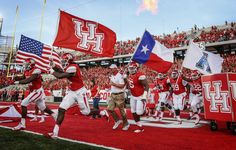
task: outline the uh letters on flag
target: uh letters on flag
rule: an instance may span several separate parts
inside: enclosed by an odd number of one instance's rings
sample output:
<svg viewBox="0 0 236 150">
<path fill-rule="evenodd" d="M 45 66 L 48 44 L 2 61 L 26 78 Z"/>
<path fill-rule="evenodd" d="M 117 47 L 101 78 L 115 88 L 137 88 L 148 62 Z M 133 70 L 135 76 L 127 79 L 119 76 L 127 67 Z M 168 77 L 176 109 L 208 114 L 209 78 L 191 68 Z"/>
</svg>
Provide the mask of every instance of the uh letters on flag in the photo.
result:
<svg viewBox="0 0 236 150">
<path fill-rule="evenodd" d="M 222 69 L 223 58 L 216 54 L 213 54 L 213 53 L 201 50 L 198 45 L 191 41 L 189 49 L 187 50 L 186 55 L 183 62 L 183 67 L 193 70 L 197 70 L 201 72 L 203 74 L 211 74 L 220 73 Z"/>
<path fill-rule="evenodd" d="M 17 50 L 16 61 L 18 63 L 24 63 L 25 60 L 29 58 L 33 58 L 34 59 L 36 63 L 36 67 L 37 67 L 43 71 L 43 72 L 47 72 L 50 67 L 49 62 L 50 64 L 50 60 L 53 60 L 56 65 L 57 66 L 61 68 L 62 68 L 60 58 L 59 60 L 59 56 L 56 52 L 52 51 L 51 47 L 48 46 L 40 42 L 33 39 L 27 37 L 23 35 L 21 35 L 20 43 L 18 51 Z"/>
<path fill-rule="evenodd" d="M 151 34 L 147 31 L 145 31 L 140 41 L 132 58 L 132 60 L 133 60 L 140 64 L 143 64 L 149 67 L 158 72 L 165 73 L 170 69 L 173 63 L 173 51 L 168 49 L 163 45 L 162 45 L 157 41 L 154 40 Z"/>
<path fill-rule="evenodd" d="M 116 42 L 116 34 L 112 30 L 108 28 L 103 25 L 93 21 L 86 20 L 70 14 L 63 11 L 60 11 L 60 19 L 59 21 L 57 34 L 55 39 L 53 45 L 54 46 L 71 49 L 77 51 L 79 51 L 92 54 L 92 55 L 106 57 L 113 57 L 114 55 L 115 49 L 114 51 L 114 46 Z"/>
</svg>

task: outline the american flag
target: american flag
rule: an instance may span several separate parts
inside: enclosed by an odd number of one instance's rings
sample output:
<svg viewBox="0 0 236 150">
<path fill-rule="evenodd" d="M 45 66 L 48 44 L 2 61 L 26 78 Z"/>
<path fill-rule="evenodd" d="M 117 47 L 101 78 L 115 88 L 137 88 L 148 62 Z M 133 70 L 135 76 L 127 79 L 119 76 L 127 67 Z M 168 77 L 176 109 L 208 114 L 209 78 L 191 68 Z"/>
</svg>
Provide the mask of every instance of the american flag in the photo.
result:
<svg viewBox="0 0 236 150">
<path fill-rule="evenodd" d="M 61 67 L 61 62 L 57 53 L 53 51 L 51 47 L 42 43 L 38 41 L 27 37 L 23 35 L 21 35 L 20 45 L 19 46 L 19 50 L 17 51 L 16 60 L 17 63 L 24 63 L 25 60 L 29 58 L 33 58 L 36 62 L 36 66 L 44 72 L 46 72 L 48 71 L 50 67 L 49 62 L 50 64 L 50 60 L 53 60 L 56 65 L 56 66 Z"/>
</svg>

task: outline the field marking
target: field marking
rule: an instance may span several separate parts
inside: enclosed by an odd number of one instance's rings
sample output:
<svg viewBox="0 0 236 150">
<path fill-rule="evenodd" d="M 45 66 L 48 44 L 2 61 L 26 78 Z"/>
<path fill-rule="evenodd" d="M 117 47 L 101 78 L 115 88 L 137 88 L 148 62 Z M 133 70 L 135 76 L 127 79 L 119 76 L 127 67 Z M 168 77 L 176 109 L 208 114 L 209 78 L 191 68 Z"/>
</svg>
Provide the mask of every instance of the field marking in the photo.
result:
<svg viewBox="0 0 236 150">
<path fill-rule="evenodd" d="M 6 123 L 13 122 L 13 120 L 2 120 L 4 121 L 0 121 L 0 123 Z"/>
<path fill-rule="evenodd" d="M 56 139 L 58 139 L 62 140 L 76 143 L 83 144 L 91 146 L 104 148 L 112 150 L 122 150 L 117 148 L 101 145 L 92 143 L 76 140 L 69 139 L 67 138 L 59 137 Z M 43 136 L 43 134 L 27 130 L 21 130 L 20 132 L 30 133 L 33 134 Z M 13 128 L 9 127 L 0 125 L 1 128 L 11 129 L 10 130 Z"/>
<path fill-rule="evenodd" d="M 162 128 L 173 128 L 171 129 L 178 128 L 197 128 L 202 127 L 203 124 L 209 124 L 209 122 L 204 120 L 202 120 L 198 123 L 200 124 L 195 125 L 194 120 L 192 120 L 182 119 L 182 124 L 178 124 L 178 123 L 175 118 L 172 118 L 164 117 L 162 121 L 156 121 L 158 120 L 151 117 L 147 118 L 148 117 L 141 117 L 141 119 L 140 119 L 143 126 L 157 127 Z M 130 119 L 128 120 L 130 124 L 136 124 L 134 120 Z"/>
</svg>

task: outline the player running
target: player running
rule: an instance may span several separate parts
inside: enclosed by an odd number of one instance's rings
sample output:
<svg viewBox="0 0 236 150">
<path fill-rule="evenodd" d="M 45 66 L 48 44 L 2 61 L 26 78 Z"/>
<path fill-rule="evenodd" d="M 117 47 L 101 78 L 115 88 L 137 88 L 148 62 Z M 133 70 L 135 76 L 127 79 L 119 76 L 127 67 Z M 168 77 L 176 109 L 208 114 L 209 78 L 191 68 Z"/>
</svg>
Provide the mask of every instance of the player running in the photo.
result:
<svg viewBox="0 0 236 150">
<path fill-rule="evenodd" d="M 13 130 L 23 130 L 27 127 L 26 126 L 27 106 L 32 102 L 35 102 L 37 106 L 40 110 L 45 112 L 51 115 L 55 118 L 56 117 L 55 113 L 48 108 L 45 104 L 45 95 L 44 91 L 42 87 L 42 81 L 41 70 L 35 66 L 35 60 L 31 58 L 25 61 L 25 66 L 24 64 L 25 70 L 24 75 L 22 80 L 18 81 L 15 81 L 14 84 L 27 84 L 31 83 L 31 85 L 29 87 L 31 92 L 21 103 L 22 112 L 21 115 L 22 115 L 20 123 L 15 127 L 14 126 Z"/>
<path fill-rule="evenodd" d="M 62 63 L 64 70 L 57 68 L 56 68 L 54 63 L 51 64 L 53 68 L 50 71 L 51 74 L 60 79 L 65 78 L 66 78 L 71 82 L 68 93 L 66 94 L 61 103 L 59 106 L 58 113 L 55 126 L 52 133 L 49 133 L 45 136 L 52 138 L 56 138 L 58 137 L 59 129 L 64 119 L 65 113 L 68 108 L 69 108 L 76 102 L 78 103 L 80 110 L 83 115 L 87 115 L 90 113 L 90 109 L 86 93 L 87 89 L 84 86 L 82 79 L 82 77 L 79 66 L 73 62 L 74 59 L 72 54 L 68 53 L 66 53 L 62 55 Z"/>
</svg>

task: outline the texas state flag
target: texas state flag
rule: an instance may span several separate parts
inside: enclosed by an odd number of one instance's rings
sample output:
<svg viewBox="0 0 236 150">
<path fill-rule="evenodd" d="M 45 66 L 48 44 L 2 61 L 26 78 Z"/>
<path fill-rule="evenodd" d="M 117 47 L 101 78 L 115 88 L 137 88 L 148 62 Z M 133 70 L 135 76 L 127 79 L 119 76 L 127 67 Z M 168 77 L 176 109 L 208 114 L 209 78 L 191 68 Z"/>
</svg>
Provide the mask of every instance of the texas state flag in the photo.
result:
<svg viewBox="0 0 236 150">
<path fill-rule="evenodd" d="M 133 60 L 140 64 L 143 64 L 149 67 L 158 72 L 165 73 L 170 69 L 173 63 L 173 51 L 168 49 L 163 45 L 162 45 L 157 41 L 154 40 L 151 34 L 147 31 L 145 31 L 142 38 L 137 46 L 137 47 L 132 59 Z"/>
</svg>

